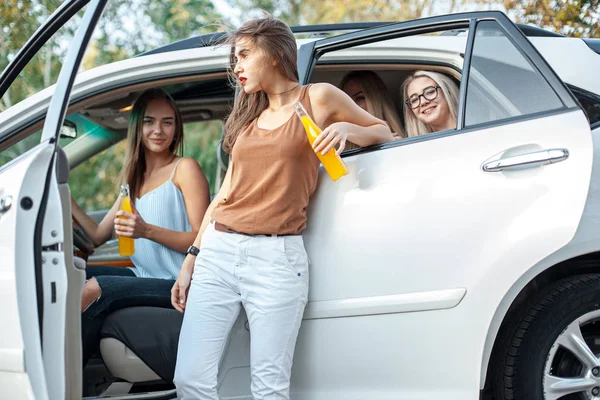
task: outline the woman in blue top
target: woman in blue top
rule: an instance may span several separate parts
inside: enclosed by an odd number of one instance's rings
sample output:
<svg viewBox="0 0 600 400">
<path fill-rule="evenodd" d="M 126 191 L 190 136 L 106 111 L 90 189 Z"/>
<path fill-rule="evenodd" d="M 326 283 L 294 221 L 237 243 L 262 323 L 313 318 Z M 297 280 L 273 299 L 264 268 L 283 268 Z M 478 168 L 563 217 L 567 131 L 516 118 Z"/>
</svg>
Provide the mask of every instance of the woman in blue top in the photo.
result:
<svg viewBox="0 0 600 400">
<path fill-rule="evenodd" d="M 83 366 L 97 348 L 99 341 L 100 329 L 106 316 L 117 309 L 139 305 L 170 307 L 170 290 L 178 274 L 188 248 L 194 242 L 210 200 L 208 182 L 196 160 L 177 156 L 183 152 L 183 129 L 181 116 L 173 100 L 168 93 L 159 89 L 146 90 L 136 101 L 131 114 L 127 137 L 127 153 L 123 173 L 122 182 L 129 184 L 134 213 L 119 211 L 120 201 L 119 197 L 100 223 L 96 224 L 72 199 L 73 216 L 97 247 L 115 235 L 135 238 L 135 253 L 131 258 L 134 268 L 106 267 L 86 267 L 87 280 L 82 297 Z"/>
</svg>

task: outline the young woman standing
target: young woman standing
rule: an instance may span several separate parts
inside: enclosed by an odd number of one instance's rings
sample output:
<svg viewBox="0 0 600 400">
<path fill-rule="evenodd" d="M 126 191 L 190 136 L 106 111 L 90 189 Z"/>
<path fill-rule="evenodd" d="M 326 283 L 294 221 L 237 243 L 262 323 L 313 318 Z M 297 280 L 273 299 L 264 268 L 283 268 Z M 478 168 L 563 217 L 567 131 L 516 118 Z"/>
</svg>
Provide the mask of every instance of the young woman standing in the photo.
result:
<svg viewBox="0 0 600 400">
<path fill-rule="evenodd" d="M 290 375 L 295 344 L 308 294 L 308 260 L 301 234 L 306 226 L 306 209 L 317 184 L 319 161 L 315 152 L 326 152 L 338 144 L 338 153 L 342 151 L 347 140 L 362 146 L 391 141 L 392 135 L 385 122 L 375 118 L 355 104 L 344 92 L 329 84 L 300 85 L 296 66 L 297 50 L 295 38 L 287 25 L 273 17 L 249 21 L 231 35 L 229 42 L 232 46 L 232 70 L 240 87 L 240 95 L 226 124 L 224 147 L 232 155 L 224 183 L 209 208 L 194 244 L 199 250 L 198 255 L 188 254 L 172 291 L 172 305 L 185 314 L 180 338 L 174 382 L 180 399 L 218 400 L 217 387 L 218 364 L 229 333 L 243 305 L 248 317 L 251 339 L 251 388 L 254 399 L 289 399 Z M 299 100 L 317 124 L 325 129 L 311 148 L 303 127 L 293 108 Z"/>
</svg>

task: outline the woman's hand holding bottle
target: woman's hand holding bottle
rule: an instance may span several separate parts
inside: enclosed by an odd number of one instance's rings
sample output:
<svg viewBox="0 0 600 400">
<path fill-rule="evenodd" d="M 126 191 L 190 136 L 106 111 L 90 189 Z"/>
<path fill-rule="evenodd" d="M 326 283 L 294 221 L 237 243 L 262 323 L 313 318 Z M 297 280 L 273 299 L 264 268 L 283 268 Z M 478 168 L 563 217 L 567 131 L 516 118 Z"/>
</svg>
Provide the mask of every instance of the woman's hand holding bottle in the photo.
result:
<svg viewBox="0 0 600 400">
<path fill-rule="evenodd" d="M 137 238 L 148 238 L 149 225 L 144 220 L 139 213 L 135 209 L 133 213 L 121 210 L 116 213 L 116 217 L 114 221 L 115 232 L 119 236 L 127 237 L 136 239 Z"/>
<path fill-rule="evenodd" d="M 346 141 L 353 125 L 345 122 L 339 122 L 332 124 L 322 131 L 320 135 L 314 140 L 313 145 L 315 152 L 320 152 L 323 156 L 332 149 L 339 143 L 336 153 L 338 155 L 342 153 L 345 148 Z"/>
</svg>

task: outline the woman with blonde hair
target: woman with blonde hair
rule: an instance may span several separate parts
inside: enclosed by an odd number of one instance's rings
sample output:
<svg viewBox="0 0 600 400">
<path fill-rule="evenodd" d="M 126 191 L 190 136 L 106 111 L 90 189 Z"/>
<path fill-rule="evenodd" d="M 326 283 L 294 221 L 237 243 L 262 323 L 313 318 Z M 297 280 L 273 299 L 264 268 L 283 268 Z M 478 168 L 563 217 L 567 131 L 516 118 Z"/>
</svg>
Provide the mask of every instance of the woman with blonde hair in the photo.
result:
<svg viewBox="0 0 600 400">
<path fill-rule="evenodd" d="M 172 291 L 172 304 L 178 311 L 185 311 L 180 336 L 174 381 L 179 399 L 218 400 L 218 366 L 231 329 L 243 306 L 249 319 L 251 390 L 254 400 L 288 400 L 294 349 L 309 291 L 309 262 L 301 234 L 306 227 L 309 199 L 316 189 L 320 163 L 315 151 L 325 154 L 336 146 L 338 153 L 343 151 L 347 140 L 362 146 L 392 141 L 392 135 L 387 125 L 356 105 L 343 91 L 327 83 L 303 85 L 299 82 L 296 39 L 287 24 L 270 17 L 249 21 L 230 35 L 228 42 L 231 46 L 231 69 L 237 81 L 239 95 L 225 126 L 224 149 L 232 155 L 224 182 L 209 208 L 194 244 L 194 251 L 187 256 Z M 294 110 L 301 105 L 323 131 L 311 146 L 302 124 Z"/>
<path fill-rule="evenodd" d="M 406 135 L 394 104 L 382 79 L 374 71 L 360 70 L 348 73 L 342 80 L 339 87 L 354 100 L 357 105 L 379 119 L 386 121 L 396 138 L 404 138 Z M 359 147 L 352 143 L 347 143 L 346 149 L 356 148 Z"/>
<path fill-rule="evenodd" d="M 405 106 L 404 113 L 406 130 L 408 137 L 418 136 L 423 134 L 452 129 L 456 129 L 456 121 L 458 102 L 458 88 L 452 79 L 441 73 L 430 71 L 417 71 L 407 78 L 402 85 L 402 89 Z"/>
</svg>

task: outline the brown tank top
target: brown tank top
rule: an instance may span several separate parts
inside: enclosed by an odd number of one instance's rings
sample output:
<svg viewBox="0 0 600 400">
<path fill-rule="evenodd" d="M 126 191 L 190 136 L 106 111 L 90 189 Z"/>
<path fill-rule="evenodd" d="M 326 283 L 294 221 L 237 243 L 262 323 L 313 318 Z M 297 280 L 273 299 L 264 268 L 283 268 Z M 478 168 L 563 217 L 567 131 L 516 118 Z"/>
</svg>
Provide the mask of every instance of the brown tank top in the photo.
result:
<svg viewBox="0 0 600 400">
<path fill-rule="evenodd" d="M 258 117 L 240 133 L 232 149 L 231 158 L 233 162 L 230 188 L 227 197 L 217 205 L 212 214 L 212 219 L 236 231 L 249 234 L 299 234 L 306 228 L 306 211 L 310 197 L 316 188 L 320 163 L 309 142 L 299 118 L 294 114 L 281 126 L 272 130 L 261 129 L 257 125 Z M 308 93 L 310 85 L 302 87 L 300 100 L 311 117 L 313 117 Z"/>
</svg>

